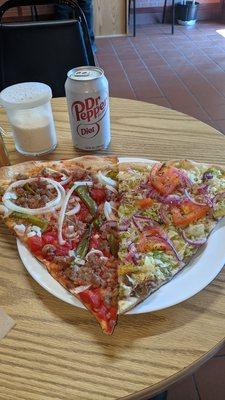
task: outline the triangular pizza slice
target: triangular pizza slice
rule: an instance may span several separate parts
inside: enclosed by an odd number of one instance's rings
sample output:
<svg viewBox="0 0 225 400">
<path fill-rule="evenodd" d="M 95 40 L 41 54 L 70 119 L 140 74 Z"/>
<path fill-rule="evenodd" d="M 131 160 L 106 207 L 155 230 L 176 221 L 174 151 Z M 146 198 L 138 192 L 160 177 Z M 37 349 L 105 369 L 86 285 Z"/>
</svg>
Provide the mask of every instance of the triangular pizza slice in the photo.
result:
<svg viewBox="0 0 225 400">
<path fill-rule="evenodd" d="M 117 268 L 118 264 L 117 255 L 118 244 L 116 214 L 118 206 L 117 183 L 117 158 L 111 157 L 84 156 L 77 159 L 58 162 L 30 162 L 0 169 L 1 201 L 1 215 L 5 223 L 10 229 L 46 267 L 52 276 L 83 303 L 96 317 L 105 333 L 111 334 L 117 321 Z"/>
<path fill-rule="evenodd" d="M 119 256 L 120 260 L 118 272 L 119 286 L 119 312 L 124 313 L 135 306 L 167 282 L 189 262 L 201 246 L 205 244 L 217 221 L 225 215 L 225 168 L 211 165 L 198 163 L 188 160 L 183 160 L 164 163 L 157 162 L 141 163 L 123 163 L 119 165 L 119 172 L 118 176 L 120 201 L 119 212 Z"/>
</svg>

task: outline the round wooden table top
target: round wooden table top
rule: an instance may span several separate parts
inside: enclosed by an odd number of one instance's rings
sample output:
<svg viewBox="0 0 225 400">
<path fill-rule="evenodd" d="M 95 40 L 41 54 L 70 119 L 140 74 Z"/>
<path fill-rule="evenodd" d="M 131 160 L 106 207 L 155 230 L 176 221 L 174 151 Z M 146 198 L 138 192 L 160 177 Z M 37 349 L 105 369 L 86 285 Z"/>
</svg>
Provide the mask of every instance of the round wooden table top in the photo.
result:
<svg viewBox="0 0 225 400">
<path fill-rule="evenodd" d="M 217 351 L 224 341 L 225 333 L 225 275 L 223 271 L 208 287 L 192 298 L 178 305 L 158 312 L 121 317 L 113 335 L 109 337 L 103 334 L 95 320 L 87 311 L 74 307 L 59 300 L 40 287 L 27 273 L 19 258 L 14 237 L 1 225 L 0 232 L 0 306 L 16 320 L 16 325 L 0 343 L 0 398 L 5 400 L 17 398 L 24 400 L 87 400 L 136 399 L 143 400 L 164 389 L 171 383 L 192 371 Z M 176 158 L 191 158 L 197 161 L 203 161 L 225 164 L 225 138 L 211 127 L 190 117 L 172 110 L 146 103 L 129 100 L 111 99 L 112 142 L 110 148 L 103 153 L 131 156 L 138 156 L 160 160 L 166 160 Z M 49 159 L 70 158 L 84 153 L 76 151 L 72 146 L 65 99 L 53 99 L 53 107 L 59 143 L 56 151 L 42 158 Z M 28 160 L 14 150 L 12 139 L 8 137 L 6 141 L 12 163 Z M 0 111 L 0 125 L 8 130 L 4 110 Z"/>
</svg>

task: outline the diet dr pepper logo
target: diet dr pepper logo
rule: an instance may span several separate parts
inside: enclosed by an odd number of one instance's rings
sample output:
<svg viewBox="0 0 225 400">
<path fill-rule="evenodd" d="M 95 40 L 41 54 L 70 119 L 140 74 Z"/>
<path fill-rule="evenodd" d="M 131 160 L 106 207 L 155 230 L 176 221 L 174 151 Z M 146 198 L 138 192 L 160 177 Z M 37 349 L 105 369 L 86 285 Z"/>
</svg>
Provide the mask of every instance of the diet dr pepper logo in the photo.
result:
<svg viewBox="0 0 225 400">
<path fill-rule="evenodd" d="M 77 132 L 80 137 L 89 139 L 95 137 L 99 133 L 100 127 L 99 123 L 104 117 L 108 108 L 108 96 L 103 101 L 99 95 L 97 98 L 91 97 L 86 98 L 82 101 L 75 101 L 72 105 L 71 110 L 72 108 L 72 113 L 77 124 Z"/>
</svg>

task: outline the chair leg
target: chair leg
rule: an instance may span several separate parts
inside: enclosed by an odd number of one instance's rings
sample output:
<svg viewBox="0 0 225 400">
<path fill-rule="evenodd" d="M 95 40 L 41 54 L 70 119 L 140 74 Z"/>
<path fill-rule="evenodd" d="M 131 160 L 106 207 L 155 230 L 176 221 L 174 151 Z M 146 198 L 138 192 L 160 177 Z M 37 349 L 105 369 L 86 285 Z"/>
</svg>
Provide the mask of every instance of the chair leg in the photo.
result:
<svg viewBox="0 0 225 400">
<path fill-rule="evenodd" d="M 172 0 L 172 34 L 174 34 L 174 30 L 175 20 L 175 0 Z"/>
<path fill-rule="evenodd" d="M 165 22 L 166 16 L 166 14 L 167 0 L 164 0 L 163 13 L 162 20 L 162 24 L 166 23 Z"/>
<path fill-rule="evenodd" d="M 136 34 L 136 0 L 133 0 L 133 35 L 135 38 Z"/>
</svg>

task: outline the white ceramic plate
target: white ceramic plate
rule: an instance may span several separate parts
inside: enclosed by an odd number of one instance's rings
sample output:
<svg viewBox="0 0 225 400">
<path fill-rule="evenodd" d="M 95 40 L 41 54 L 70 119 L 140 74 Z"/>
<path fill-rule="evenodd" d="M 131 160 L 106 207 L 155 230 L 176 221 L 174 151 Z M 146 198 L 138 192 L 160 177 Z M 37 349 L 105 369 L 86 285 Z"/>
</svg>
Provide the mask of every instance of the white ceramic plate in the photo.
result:
<svg viewBox="0 0 225 400">
<path fill-rule="evenodd" d="M 224 266 L 225 262 L 225 252 L 224 248 L 225 238 L 225 218 L 218 225 L 209 238 L 207 245 L 202 249 L 197 257 L 168 283 L 163 286 L 143 302 L 133 309 L 129 314 L 136 314 L 157 311 L 177 304 L 195 295 L 204 288 L 214 279 Z M 18 252 L 25 267 L 32 277 L 46 290 L 58 298 L 72 305 L 82 308 L 85 307 L 58 283 L 55 281 L 43 266 L 27 249 L 19 240 L 17 240 Z M 136 158 L 120 158 L 119 162 L 149 162 L 149 160 Z"/>
</svg>

